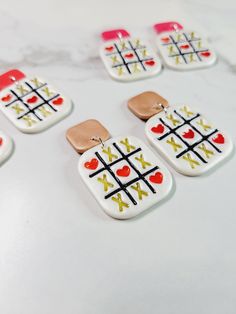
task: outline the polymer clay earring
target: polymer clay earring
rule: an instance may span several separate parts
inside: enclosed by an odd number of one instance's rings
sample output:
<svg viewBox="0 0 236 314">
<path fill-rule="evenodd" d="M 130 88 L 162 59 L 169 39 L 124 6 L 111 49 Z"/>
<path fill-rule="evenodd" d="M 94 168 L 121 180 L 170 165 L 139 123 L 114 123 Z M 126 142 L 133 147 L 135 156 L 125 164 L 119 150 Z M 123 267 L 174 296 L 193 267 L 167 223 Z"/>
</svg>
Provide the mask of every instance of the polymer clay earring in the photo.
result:
<svg viewBox="0 0 236 314">
<path fill-rule="evenodd" d="M 1 131 L 0 132 L 0 165 L 10 156 L 13 150 L 13 141 L 5 134 Z"/>
<path fill-rule="evenodd" d="M 22 72 L 18 70 L 11 70 L 0 76 L 0 109 L 11 122 L 21 131 L 27 133 L 34 133 L 42 131 L 51 126 L 62 119 L 70 113 L 72 106 L 71 100 L 63 95 L 45 80 L 34 76 L 27 76 Z"/>
<path fill-rule="evenodd" d="M 202 114 L 186 105 L 176 106 L 170 107 L 165 99 L 156 93 L 148 91 L 131 98 L 128 102 L 128 107 L 135 115 L 143 120 L 147 120 L 145 128 L 145 132 L 147 137 L 151 143 L 164 158 L 179 172 L 185 175 L 192 176 L 200 175 L 215 167 L 228 156 L 232 153 L 233 145 L 232 141 L 226 133 L 221 131 L 208 121 Z"/>
<path fill-rule="evenodd" d="M 215 63 L 217 58 L 215 52 L 211 47 L 207 39 L 203 37 L 197 32 L 193 31 L 185 30 L 182 25 L 176 22 L 166 22 L 164 23 L 159 23 L 154 25 L 154 30 L 157 34 L 156 38 L 156 42 L 157 46 L 165 64 L 169 67 L 176 70 L 192 70 L 196 69 L 209 67 Z"/>
<path fill-rule="evenodd" d="M 78 171 L 86 185 L 107 214 L 114 218 L 121 219 L 126 219 L 134 217 L 154 205 L 156 205 L 170 193 L 172 185 L 172 177 L 169 171 L 155 155 L 142 141 L 135 137 L 131 136 L 122 136 L 111 138 L 109 133 L 104 126 L 96 120 L 88 120 L 69 129 L 66 135 L 67 139 L 78 153 L 83 153 L 79 160 Z"/>
<path fill-rule="evenodd" d="M 126 30 L 122 29 L 112 30 L 103 32 L 101 36 L 105 43 L 103 43 L 100 49 L 100 55 L 103 62 L 107 70 L 111 77 L 117 80 L 122 81 L 132 81 L 149 77 L 153 76 L 157 74 L 161 71 L 161 62 L 159 58 L 154 52 L 150 45 L 146 43 L 142 40 L 138 38 L 132 38 Z"/>
</svg>

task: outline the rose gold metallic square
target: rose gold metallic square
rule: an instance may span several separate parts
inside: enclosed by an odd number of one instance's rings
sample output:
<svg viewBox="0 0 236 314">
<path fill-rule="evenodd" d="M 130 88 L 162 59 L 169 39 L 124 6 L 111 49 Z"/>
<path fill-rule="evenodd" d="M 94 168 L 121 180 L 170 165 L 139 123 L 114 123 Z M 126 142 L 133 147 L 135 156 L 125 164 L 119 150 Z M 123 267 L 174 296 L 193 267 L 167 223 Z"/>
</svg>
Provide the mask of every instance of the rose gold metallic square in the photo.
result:
<svg viewBox="0 0 236 314">
<path fill-rule="evenodd" d="M 97 145 L 99 145 L 99 141 L 104 142 L 110 138 L 110 135 L 108 131 L 99 121 L 92 119 L 83 122 L 68 129 L 66 133 L 66 137 L 67 139 L 73 147 L 78 153 L 83 153 L 89 149 Z"/>
<path fill-rule="evenodd" d="M 151 91 L 147 91 L 140 94 L 132 98 L 128 101 L 128 106 L 131 111 L 138 117 L 143 120 L 147 120 L 154 115 L 162 111 L 163 109 L 160 105 L 165 106 L 163 107 L 168 107 L 168 101 L 156 93 Z"/>
</svg>

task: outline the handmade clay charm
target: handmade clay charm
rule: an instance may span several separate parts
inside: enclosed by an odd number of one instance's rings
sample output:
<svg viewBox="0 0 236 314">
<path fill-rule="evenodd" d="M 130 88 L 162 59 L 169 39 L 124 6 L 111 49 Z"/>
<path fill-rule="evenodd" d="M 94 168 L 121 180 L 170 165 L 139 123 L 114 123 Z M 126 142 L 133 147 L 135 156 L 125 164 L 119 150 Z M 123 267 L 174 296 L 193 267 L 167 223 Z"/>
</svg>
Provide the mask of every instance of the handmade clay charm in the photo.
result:
<svg viewBox="0 0 236 314">
<path fill-rule="evenodd" d="M 203 37 L 197 32 L 183 29 L 183 26 L 176 22 L 167 22 L 165 23 L 159 23 L 154 25 L 154 29 L 157 35 L 156 40 L 157 46 L 165 64 L 169 67 L 178 70 L 191 70 L 208 67 L 212 65 L 216 62 L 216 55 L 214 51 L 211 47 L 207 39 Z"/>
<path fill-rule="evenodd" d="M 21 131 L 27 133 L 35 133 L 46 129 L 62 119 L 70 113 L 72 106 L 71 100 L 63 95 L 56 89 L 53 87 L 45 80 L 35 76 L 27 76 L 19 70 L 12 70 L 0 76 L 0 109 L 11 122 Z"/>
<path fill-rule="evenodd" d="M 129 33 L 125 30 L 121 29 L 106 31 L 102 33 L 102 39 L 106 42 L 101 45 L 100 53 L 102 60 L 107 70 L 111 77 L 117 80 L 122 81 L 131 81 L 148 77 L 153 76 L 157 74 L 161 71 L 161 62 L 150 46 L 142 40 L 138 38 L 132 38 Z"/>
<path fill-rule="evenodd" d="M 153 92 L 145 92 L 130 99 L 128 103 L 129 108 L 135 115 L 144 120 L 147 120 L 145 130 L 146 135 L 150 142 L 165 159 L 179 172 L 185 175 L 194 176 L 200 175 L 215 167 L 231 153 L 233 146 L 232 141 L 228 135 L 224 132 L 215 127 L 212 123 L 196 110 L 187 105 L 175 106 L 168 106 L 168 102 L 159 95 Z"/>
<path fill-rule="evenodd" d="M 10 156 L 13 150 L 13 143 L 11 139 L 5 134 L 1 131 L 0 132 L 0 165 Z"/>
<path fill-rule="evenodd" d="M 71 128 L 67 132 L 67 139 L 78 152 L 83 154 L 80 158 L 78 166 L 78 170 L 84 182 L 107 214 L 118 219 L 126 219 L 131 218 L 150 208 L 151 206 L 156 205 L 168 195 L 172 186 L 172 177 L 169 171 L 155 155 L 142 141 L 135 137 L 131 136 L 122 136 L 111 138 L 108 131 L 96 120 L 88 120 Z"/>
</svg>

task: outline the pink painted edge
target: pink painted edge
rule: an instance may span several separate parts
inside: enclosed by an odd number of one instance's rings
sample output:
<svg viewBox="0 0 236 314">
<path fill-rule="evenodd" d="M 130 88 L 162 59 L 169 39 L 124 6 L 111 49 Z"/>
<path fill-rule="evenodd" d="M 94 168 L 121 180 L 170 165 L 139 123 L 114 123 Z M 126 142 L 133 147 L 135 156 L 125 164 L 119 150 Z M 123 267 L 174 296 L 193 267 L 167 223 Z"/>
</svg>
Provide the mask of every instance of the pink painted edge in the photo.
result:
<svg viewBox="0 0 236 314">
<path fill-rule="evenodd" d="M 153 26 L 153 27 L 157 34 L 162 34 L 160 33 L 166 32 L 175 31 L 175 27 L 174 29 L 173 25 L 177 25 L 178 29 L 181 30 L 183 29 L 183 27 L 180 23 L 173 21 L 169 21 L 171 22 L 158 23 Z"/>
<path fill-rule="evenodd" d="M 5 74 L 0 75 L 0 90 L 2 90 L 14 84 L 13 80 L 10 78 L 13 77 L 18 81 L 25 77 L 25 74 L 19 70 L 15 69 L 9 71 L 4 73 Z"/>
<path fill-rule="evenodd" d="M 101 35 L 102 39 L 105 41 L 114 40 L 112 39 L 117 39 L 119 38 L 118 33 L 121 33 L 122 37 L 128 37 L 131 35 L 124 29 L 113 29 L 115 30 L 110 30 L 102 32 Z"/>
</svg>

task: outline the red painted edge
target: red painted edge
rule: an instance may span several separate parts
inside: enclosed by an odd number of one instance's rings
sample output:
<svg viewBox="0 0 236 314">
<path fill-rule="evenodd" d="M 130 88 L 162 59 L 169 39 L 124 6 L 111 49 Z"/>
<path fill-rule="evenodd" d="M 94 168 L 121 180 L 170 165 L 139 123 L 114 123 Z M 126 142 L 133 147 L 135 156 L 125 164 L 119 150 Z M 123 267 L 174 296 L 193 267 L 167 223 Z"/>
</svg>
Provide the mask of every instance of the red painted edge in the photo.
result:
<svg viewBox="0 0 236 314">
<path fill-rule="evenodd" d="M 113 29 L 115 30 L 110 30 L 102 32 L 101 35 L 102 39 L 105 41 L 114 40 L 112 39 L 117 39 L 119 38 L 118 33 L 121 33 L 122 37 L 128 37 L 131 35 L 124 29 Z"/>
<path fill-rule="evenodd" d="M 181 29 L 182 31 L 183 27 L 180 23 L 173 21 L 169 21 L 171 22 L 158 23 L 153 26 L 153 27 L 157 34 L 162 34 L 160 33 L 166 32 L 175 31 L 174 25 L 176 25 L 180 31 Z"/>
<path fill-rule="evenodd" d="M 10 78 L 13 77 L 18 81 L 24 78 L 25 76 L 25 74 L 19 70 L 15 69 L 9 71 L 4 73 L 5 74 L 0 75 L 0 90 L 2 90 L 14 84 L 14 81 Z"/>
</svg>

